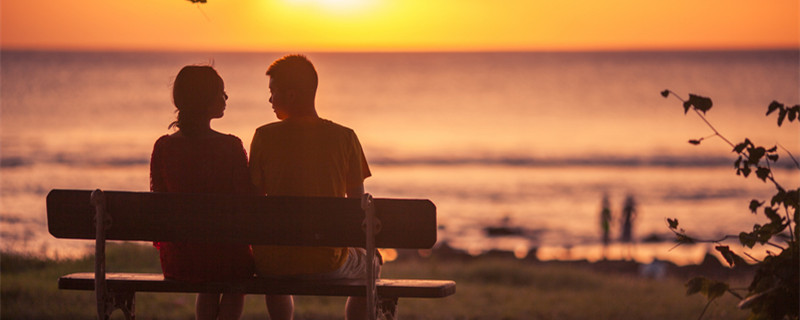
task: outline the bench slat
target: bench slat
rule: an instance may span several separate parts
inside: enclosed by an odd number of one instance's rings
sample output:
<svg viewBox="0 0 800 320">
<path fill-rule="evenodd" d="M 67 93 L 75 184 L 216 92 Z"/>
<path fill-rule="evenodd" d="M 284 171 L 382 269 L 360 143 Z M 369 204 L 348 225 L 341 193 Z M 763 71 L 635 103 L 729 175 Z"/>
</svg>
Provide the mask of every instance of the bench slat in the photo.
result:
<svg viewBox="0 0 800 320">
<path fill-rule="evenodd" d="M 364 234 L 360 226 L 364 218 L 359 199 L 312 197 L 275 197 L 232 195 L 105 191 L 107 210 L 113 220 L 106 236 L 108 240 L 170 241 L 193 240 L 237 243 L 311 246 L 361 247 L 365 246 Z M 376 247 L 391 248 L 430 248 L 436 243 L 436 208 L 430 200 L 374 198 L 377 218 L 382 222 L 383 229 L 376 236 Z M 52 190 L 47 197 L 48 231 L 57 238 L 95 239 L 94 209 L 90 204 L 91 190 Z"/>
<path fill-rule="evenodd" d="M 187 293 L 208 292 L 239 292 L 249 294 L 281 294 L 304 295 L 337 296 L 363 296 L 365 293 L 364 280 L 339 280 L 313 281 L 281 280 L 257 278 L 241 282 L 221 283 L 190 283 L 171 280 L 165 280 L 162 274 L 148 273 L 107 273 L 106 277 L 109 290 L 121 292 L 183 292 Z M 378 295 L 385 297 L 440 298 L 455 294 L 455 282 L 443 280 L 378 279 L 377 284 Z M 59 278 L 58 285 L 59 289 L 80 290 L 94 290 L 94 273 L 73 273 Z"/>
</svg>

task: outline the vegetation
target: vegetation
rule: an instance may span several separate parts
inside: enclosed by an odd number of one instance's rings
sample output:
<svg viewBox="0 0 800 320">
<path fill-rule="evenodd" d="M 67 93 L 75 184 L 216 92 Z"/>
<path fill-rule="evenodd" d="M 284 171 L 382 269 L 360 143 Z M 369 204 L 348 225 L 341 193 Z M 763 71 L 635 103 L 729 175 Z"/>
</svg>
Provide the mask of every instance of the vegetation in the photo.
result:
<svg viewBox="0 0 800 320">
<path fill-rule="evenodd" d="M 727 292 L 741 300 L 738 307 L 751 310 L 749 319 L 798 319 L 800 281 L 797 279 L 800 268 L 798 241 L 800 212 L 798 208 L 800 200 L 800 188 L 792 189 L 779 184 L 771 169 L 779 161 L 778 146 L 767 148 L 756 145 L 748 139 L 735 145 L 719 133 L 704 116 L 713 106 L 710 98 L 690 94 L 687 101 L 667 89 L 661 93 L 666 99 L 671 94 L 682 101 L 685 114 L 691 109 L 713 130 L 713 135 L 698 139 L 689 140 L 690 144 L 699 145 L 704 139 L 718 137 L 731 146 L 737 155 L 734 165 L 737 175 L 747 178 L 754 172 L 756 177 L 764 182 L 774 185 L 776 192 L 769 202 L 753 199 L 749 205 L 749 210 L 754 214 L 758 214 L 759 208 L 768 221 L 764 224 L 754 224 L 752 231 L 741 231 L 738 236 L 726 236 L 721 239 L 711 240 L 702 240 L 689 236 L 685 230 L 679 227 L 677 219 L 668 219 L 669 228 L 677 235 L 679 243 L 711 242 L 719 244 L 715 247 L 731 267 L 735 267 L 747 264 L 746 260 L 727 246 L 720 244 L 724 239 L 735 238 L 744 246 L 751 249 L 757 245 L 770 247 L 767 257 L 762 260 L 756 259 L 746 253 L 742 254 L 755 261 L 758 268 L 749 286 L 740 290 L 733 289 L 728 283 L 701 277 L 693 278 L 686 283 L 687 294 L 701 293 L 707 297 L 708 305 L 700 315 L 701 319 L 708 306 Z M 777 125 L 780 127 L 787 118 L 791 122 L 797 120 L 800 124 L 800 105 L 789 107 L 774 100 L 767 108 L 766 116 L 778 111 Z M 784 148 L 796 167 L 800 170 L 800 163 Z M 745 291 L 743 296 L 736 291 Z"/>
<path fill-rule="evenodd" d="M 399 316 L 403 319 L 685 319 L 695 316 L 703 310 L 706 301 L 684 299 L 683 280 L 672 278 L 657 280 L 641 278 L 631 274 L 601 273 L 567 263 L 522 261 L 511 258 L 492 258 L 488 257 L 459 260 L 444 259 L 435 255 L 429 258 L 408 258 L 388 263 L 384 270 L 384 277 L 452 279 L 457 282 L 457 294 L 443 299 L 400 299 Z M 0 259 L 2 271 L 0 282 L 1 319 L 91 319 L 94 315 L 94 294 L 87 291 L 57 290 L 56 280 L 59 276 L 73 272 L 85 272 L 93 270 L 93 257 L 74 260 L 55 261 L 4 253 Z M 193 319 L 194 295 L 173 293 L 137 293 L 137 319 Z M 109 272 L 159 272 L 158 255 L 152 247 L 130 244 L 112 243 L 108 249 Z M 297 319 L 342 319 L 344 298 L 317 297 L 296 297 Z M 722 297 L 715 300 L 716 307 L 706 313 L 706 319 L 744 319 L 736 308 L 737 298 Z M 246 298 L 244 319 L 263 319 L 267 317 L 262 296 L 251 295 Z M 112 319 L 123 319 L 122 313 L 115 310 Z"/>
</svg>

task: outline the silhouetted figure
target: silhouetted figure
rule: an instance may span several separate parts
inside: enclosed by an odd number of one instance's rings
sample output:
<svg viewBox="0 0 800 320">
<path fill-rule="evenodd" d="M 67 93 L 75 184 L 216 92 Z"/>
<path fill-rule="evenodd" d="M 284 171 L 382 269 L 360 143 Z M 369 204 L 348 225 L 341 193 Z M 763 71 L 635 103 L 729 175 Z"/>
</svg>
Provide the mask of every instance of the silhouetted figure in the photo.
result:
<svg viewBox="0 0 800 320">
<path fill-rule="evenodd" d="M 265 195 L 296 196 L 342 197 L 360 198 L 364 192 L 364 179 L 371 175 L 367 162 L 358 138 L 353 130 L 319 117 L 315 105 L 315 97 L 318 81 L 318 76 L 313 64 L 303 55 L 288 55 L 274 62 L 265 73 L 269 76 L 270 103 L 279 121 L 267 124 L 256 130 L 251 147 L 250 171 L 253 184 Z M 253 246 L 257 274 L 261 275 L 308 279 L 329 279 L 352 278 L 363 279 L 366 274 L 366 251 L 360 248 L 340 248 Z M 271 319 L 291 317 L 293 306 L 292 296 L 267 296 L 267 303 Z M 365 297 L 350 297 L 346 305 L 346 319 L 365 318 L 366 301 Z"/>
<path fill-rule="evenodd" d="M 605 259 L 607 255 L 607 247 L 610 242 L 610 229 L 612 217 L 608 195 L 607 193 L 604 193 L 602 197 L 601 203 L 600 220 L 600 225 L 602 234 L 603 250 L 603 258 Z"/>
<path fill-rule="evenodd" d="M 631 252 L 631 244 L 633 241 L 633 225 L 637 215 L 636 204 L 633 196 L 629 194 L 625 199 L 622 210 L 621 223 L 621 234 L 620 241 L 627 244 L 628 250 L 628 255 L 630 258 Z"/>
<path fill-rule="evenodd" d="M 178 74 L 173 85 L 173 101 L 178 110 L 177 120 L 169 126 L 179 128 L 175 133 L 162 136 L 155 142 L 150 163 L 150 173 L 151 191 L 157 192 L 255 194 L 248 172 L 246 154 L 240 139 L 232 135 L 222 134 L 211 129 L 210 120 L 223 117 L 227 99 L 223 81 L 211 66 L 186 66 Z M 164 278 L 191 282 L 224 281 L 250 278 L 253 274 L 253 260 L 250 245 L 177 242 L 154 242 L 159 251 Z M 244 295 L 235 293 L 201 293 L 197 295 L 196 307 L 197 319 L 238 319 L 242 312 Z"/>
</svg>

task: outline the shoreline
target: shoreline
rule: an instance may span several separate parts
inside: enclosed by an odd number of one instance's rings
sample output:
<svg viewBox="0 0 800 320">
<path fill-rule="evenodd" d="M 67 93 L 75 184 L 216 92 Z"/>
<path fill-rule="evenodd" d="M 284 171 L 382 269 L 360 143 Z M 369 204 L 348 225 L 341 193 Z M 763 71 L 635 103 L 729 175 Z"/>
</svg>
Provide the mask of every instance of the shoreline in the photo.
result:
<svg viewBox="0 0 800 320">
<path fill-rule="evenodd" d="M 631 259 L 607 258 L 592 260 L 581 257 L 576 257 L 572 259 L 539 259 L 535 249 L 531 249 L 531 254 L 521 258 L 512 251 L 496 250 L 490 250 L 477 255 L 471 254 L 464 250 L 451 247 L 447 243 L 443 243 L 430 250 L 397 249 L 394 256 L 387 259 L 389 266 L 393 262 L 405 262 L 417 260 L 438 260 L 442 262 L 459 263 L 469 263 L 486 260 L 497 260 L 518 261 L 528 264 L 546 266 L 566 266 L 584 269 L 599 273 L 627 275 L 654 279 L 675 278 L 687 280 L 692 277 L 703 276 L 719 280 L 742 279 L 751 279 L 758 266 L 752 264 L 730 267 L 711 252 L 707 252 L 698 263 L 680 264 L 667 260 L 654 259 L 650 262 L 642 262 Z"/>
</svg>

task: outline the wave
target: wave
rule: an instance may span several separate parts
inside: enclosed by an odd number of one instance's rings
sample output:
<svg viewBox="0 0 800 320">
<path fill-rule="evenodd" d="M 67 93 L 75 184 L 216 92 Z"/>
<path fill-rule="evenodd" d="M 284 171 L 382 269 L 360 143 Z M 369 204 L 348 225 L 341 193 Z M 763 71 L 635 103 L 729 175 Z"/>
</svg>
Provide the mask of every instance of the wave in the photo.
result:
<svg viewBox="0 0 800 320">
<path fill-rule="evenodd" d="M 134 156 L 128 157 L 114 156 L 104 157 L 102 156 L 96 157 L 74 156 L 62 155 L 57 155 L 49 157 L 31 157 L 9 156 L 3 156 L 0 160 L 0 168 L 12 168 L 29 167 L 38 164 L 53 164 L 78 167 L 95 166 L 120 167 L 147 165 L 150 161 L 149 157 L 138 157 Z"/>
<path fill-rule="evenodd" d="M 731 157 L 711 157 L 671 156 L 617 157 L 589 156 L 550 158 L 515 156 L 422 156 L 400 157 L 378 156 L 369 158 L 369 164 L 383 166 L 461 166 L 465 165 L 484 166 L 539 167 L 594 167 L 599 166 L 622 167 L 672 167 L 681 168 L 704 167 L 732 167 L 735 159 Z M 101 154 L 96 156 L 57 154 L 48 157 L 4 156 L 0 159 L 0 168 L 12 168 L 27 167 L 36 164 L 53 164 L 78 167 L 93 166 L 120 167 L 149 165 L 149 156 L 105 156 Z M 787 169 L 796 167 L 790 159 L 780 159 L 774 167 Z"/>
<path fill-rule="evenodd" d="M 577 167 L 610 166 L 615 167 L 733 167 L 735 159 L 727 157 L 695 157 L 657 156 L 635 157 L 598 157 L 592 156 L 580 157 L 547 158 L 527 157 L 412 157 L 404 158 L 378 157 L 369 159 L 371 164 L 390 166 L 403 166 L 422 165 L 441 166 L 470 165 L 536 167 L 570 166 Z M 791 168 L 796 166 L 793 162 L 782 159 L 775 166 L 781 168 Z"/>
</svg>

